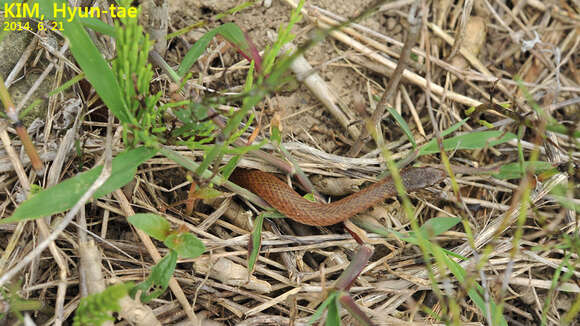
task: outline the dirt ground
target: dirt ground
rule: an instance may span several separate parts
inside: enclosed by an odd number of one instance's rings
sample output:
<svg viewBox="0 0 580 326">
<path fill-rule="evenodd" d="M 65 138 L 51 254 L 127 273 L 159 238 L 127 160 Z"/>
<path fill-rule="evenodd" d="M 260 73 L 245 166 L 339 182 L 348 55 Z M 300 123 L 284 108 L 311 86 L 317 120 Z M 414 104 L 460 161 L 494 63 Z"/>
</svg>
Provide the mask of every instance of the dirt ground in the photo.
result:
<svg viewBox="0 0 580 326">
<path fill-rule="evenodd" d="M 298 90 L 290 89 L 290 91 L 278 93 L 270 99 L 265 111 L 267 116 L 271 116 L 275 112 L 279 112 L 283 119 L 285 132 L 288 136 L 309 144 L 315 145 L 330 153 L 346 149 L 336 133 L 341 134 L 337 125 L 320 104 L 303 85 Z M 356 97 L 367 96 L 367 72 L 355 71 L 339 58 L 357 55 L 339 43 L 329 40 L 318 44 L 306 52 L 305 56 L 308 61 L 320 74 L 343 106 L 352 107 Z M 260 50 L 272 43 L 267 33 L 274 32 L 288 21 L 290 7 L 281 1 L 273 1 L 270 8 L 254 6 L 209 25 L 214 27 L 221 23 L 233 22 L 243 29 Z M 239 3 L 235 1 L 193 1 L 195 5 L 191 5 L 192 1 L 175 1 L 170 3 L 171 17 L 179 17 L 173 20 L 175 29 L 178 29 L 205 17 L 228 10 Z M 364 19 L 359 23 L 375 31 L 386 34 L 398 40 L 403 40 L 402 27 L 396 24 L 399 18 L 396 14 L 388 15 L 384 14 Z M 308 4 L 326 9 L 344 17 L 352 17 L 374 1 L 309 1 Z M 303 43 L 309 36 L 314 26 L 304 21 L 293 30 L 297 37 L 297 44 Z M 232 64 L 241 58 L 230 52 L 225 55 L 225 65 Z M 245 74 L 238 74 L 230 87 L 244 82 Z M 190 33 L 192 43 L 202 34 Z M 374 76 L 378 83 L 382 83 L 384 77 Z"/>
</svg>

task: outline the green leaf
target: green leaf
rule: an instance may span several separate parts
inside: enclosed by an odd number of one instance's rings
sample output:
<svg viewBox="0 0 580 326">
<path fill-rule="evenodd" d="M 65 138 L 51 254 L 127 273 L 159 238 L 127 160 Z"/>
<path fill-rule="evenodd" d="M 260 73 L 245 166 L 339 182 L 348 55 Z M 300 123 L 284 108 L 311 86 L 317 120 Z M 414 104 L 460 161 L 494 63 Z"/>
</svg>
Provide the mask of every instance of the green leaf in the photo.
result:
<svg viewBox="0 0 580 326">
<path fill-rule="evenodd" d="M 206 49 L 210 41 L 216 34 L 220 34 L 230 42 L 237 46 L 241 51 L 247 53 L 249 47 L 240 28 L 236 25 L 232 23 L 226 23 L 226 24 L 219 26 L 208 32 L 203 36 L 192 46 L 183 59 L 176 73 L 181 77 L 182 77 L 190 70 L 193 65 Z"/>
<path fill-rule="evenodd" d="M 253 87 L 254 81 L 254 75 L 255 63 L 253 60 L 250 62 L 250 66 L 247 73 L 246 81 L 244 87 L 244 92 L 250 92 Z"/>
<path fill-rule="evenodd" d="M 481 296 L 480 293 L 484 293 L 484 290 L 479 283 L 475 283 L 475 288 L 472 287 L 466 290 L 472 301 L 476 304 L 484 316 L 489 316 L 486 313 L 487 309 L 487 305 L 485 301 Z M 455 277 L 456 277 L 460 284 L 464 284 L 465 280 L 466 272 L 459 264 L 451 259 L 441 251 L 440 251 L 438 256 L 443 257 L 445 263 Z M 491 317 L 493 321 L 498 320 L 500 326 L 507 326 L 507 323 L 503 315 L 497 313 L 496 305 L 494 301 L 490 298 L 489 304 L 491 309 Z M 436 251 L 442 249 L 438 247 L 434 247 Z"/>
<path fill-rule="evenodd" d="M 109 179 L 105 183 L 105 184 L 98 189 L 93 198 L 99 198 L 113 192 L 130 182 L 136 174 L 138 166 L 152 157 L 157 153 L 156 149 L 144 147 L 139 147 L 134 149 L 126 151 L 118 155 L 113 161 L 112 173 Z"/>
<path fill-rule="evenodd" d="M 187 169 L 195 173 L 199 168 L 199 164 L 179 154 L 179 153 L 165 147 L 160 147 L 160 153 L 169 159 Z M 210 170 L 205 170 L 201 176 L 202 178 L 206 179 L 210 179 L 215 184 L 221 185 L 225 181 L 222 177 L 218 175 L 214 175 Z"/>
<path fill-rule="evenodd" d="M 326 321 L 325 325 L 328 326 L 340 326 L 339 304 L 338 300 L 338 296 L 336 296 L 330 303 L 328 307 L 328 312 Z"/>
<path fill-rule="evenodd" d="M 92 17 L 88 17 L 86 18 L 82 18 L 80 21 L 82 25 L 95 31 L 102 34 L 107 35 L 114 38 L 115 36 L 115 28 L 112 26 L 96 18 Z"/>
<path fill-rule="evenodd" d="M 241 160 L 241 155 L 236 155 L 231 158 L 226 164 L 226 165 L 222 167 L 220 171 L 222 175 L 225 179 L 229 179 L 234 170 L 237 166 L 238 162 Z"/>
<path fill-rule="evenodd" d="M 575 210 L 576 212 L 580 212 L 580 206 L 574 198 L 571 198 L 567 196 L 567 188 L 564 184 L 559 184 L 550 191 L 551 196 L 562 205 L 562 207 L 569 209 Z"/>
<path fill-rule="evenodd" d="M 261 235 L 263 224 L 264 214 L 259 214 L 257 218 L 255 219 L 250 241 L 248 245 L 248 270 L 252 273 L 254 269 L 256 261 L 257 261 L 260 248 L 261 248 Z"/>
<path fill-rule="evenodd" d="M 175 250 L 180 257 L 186 259 L 190 259 L 198 257 L 205 252 L 205 247 L 203 243 L 194 235 L 190 233 L 180 233 L 178 234 L 171 234 L 165 239 L 164 244 L 169 248 Z"/>
<path fill-rule="evenodd" d="M 1 224 L 11 223 L 26 220 L 39 218 L 61 212 L 71 208 L 91 186 L 100 174 L 102 166 L 100 166 L 66 180 L 37 194 L 20 204 L 11 217 L 1 220 L 0 221 Z"/>
<path fill-rule="evenodd" d="M 209 151 L 205 151 L 204 159 L 203 160 L 197 169 L 196 172 L 197 175 L 202 175 L 204 171 L 206 171 L 211 163 L 222 153 L 222 149 L 224 148 L 224 144 L 222 143 L 217 143 L 212 146 Z"/>
<path fill-rule="evenodd" d="M 254 1 L 247 1 L 243 3 L 242 3 L 235 7 L 227 10 L 227 11 L 220 13 L 219 13 L 210 19 L 214 21 L 220 20 L 225 17 L 229 15 L 232 15 L 246 8 L 250 7 L 254 5 Z"/>
<path fill-rule="evenodd" d="M 452 133 L 457 130 L 469 120 L 469 118 L 466 118 L 453 125 L 447 129 L 441 132 L 441 136 L 444 137 Z"/>
<path fill-rule="evenodd" d="M 20 204 L 11 217 L 0 220 L 0 224 L 11 223 L 26 220 L 34 219 L 62 212 L 73 207 L 99 176 L 103 166 L 98 166 L 86 172 L 81 173 L 58 184 L 34 195 L 29 199 Z M 137 167 L 156 153 L 155 149 L 142 147 L 124 152 L 113 159 L 111 175 L 104 185 L 100 187 L 92 198 L 99 198 L 125 185 L 134 177 Z"/>
<path fill-rule="evenodd" d="M 415 141 L 412 133 L 407 123 L 397 111 L 390 107 L 387 107 L 387 109 L 390 113 L 395 119 L 409 140 L 411 142 L 414 149 L 418 146 L 417 145 Z"/>
<path fill-rule="evenodd" d="M 169 222 L 164 218 L 158 215 L 149 213 L 141 213 L 128 217 L 129 224 L 130 223 L 137 228 L 143 231 L 155 239 L 160 241 L 164 241 L 171 232 L 171 226 Z"/>
<path fill-rule="evenodd" d="M 424 237 L 435 237 L 449 230 L 461 221 L 461 219 L 453 217 L 435 217 L 426 221 L 419 229 L 422 233 Z M 394 235 L 400 239 L 413 244 L 419 244 L 413 231 L 406 234 L 389 229 L 386 228 L 379 224 L 371 224 L 365 221 L 359 219 L 355 219 L 354 222 L 367 230 L 384 236 Z"/>
<path fill-rule="evenodd" d="M 52 96 L 56 94 L 58 94 L 71 87 L 75 84 L 84 79 L 85 79 L 85 74 L 83 73 L 78 74 L 80 75 L 75 76 L 57 88 L 53 89 L 52 91 L 48 93 L 48 96 Z"/>
<path fill-rule="evenodd" d="M 172 276 L 176 266 L 177 260 L 177 253 L 171 249 L 168 254 L 162 259 L 151 269 L 151 273 L 147 279 L 133 288 L 130 293 L 133 298 L 140 290 L 141 294 L 140 298 L 141 302 L 146 303 L 164 293 L 168 286 L 169 281 Z"/>
<path fill-rule="evenodd" d="M 436 217 L 428 220 L 420 227 L 420 231 L 427 237 L 435 237 L 449 230 L 461 221 L 461 219 L 453 217 Z"/>
<path fill-rule="evenodd" d="M 62 15 L 55 16 L 53 12 L 54 5 L 60 8 L 64 5 L 68 6 L 68 3 L 63 0 L 33 0 L 29 2 L 31 6 L 38 2 L 41 15 L 44 15 L 45 20 L 54 20 L 62 23 L 63 30 L 62 32 L 68 39 L 70 43 L 70 49 L 75 59 L 86 75 L 87 80 L 92 84 L 95 90 L 105 104 L 115 115 L 120 120 L 126 123 L 131 122 L 127 113 L 126 105 L 121 94 L 121 90 L 112 71 L 100 52 L 94 44 L 81 23 L 76 18 L 69 23 L 66 19 L 62 19 Z"/>
<path fill-rule="evenodd" d="M 307 325 L 311 325 L 319 319 L 320 319 L 325 310 L 332 302 L 336 300 L 340 292 L 336 291 L 332 291 L 328 296 L 323 302 L 316 310 L 313 315 L 309 318 Z"/>
<path fill-rule="evenodd" d="M 223 195 L 224 194 L 220 191 L 214 188 L 207 186 L 205 187 L 200 189 L 196 189 L 194 193 L 192 194 L 194 198 L 207 200 L 208 199 L 212 199 L 217 198 Z"/>
<path fill-rule="evenodd" d="M 520 162 L 516 163 L 512 163 L 506 164 L 501 166 L 499 173 L 493 175 L 495 178 L 507 180 L 510 179 L 517 179 L 523 177 L 520 168 Z M 552 164 L 548 162 L 538 161 L 531 162 L 527 160 L 524 164 L 524 171 L 533 166 L 537 174 L 541 173 L 545 171 L 553 168 Z"/>
<path fill-rule="evenodd" d="M 556 123 L 552 124 L 548 124 L 546 127 L 546 130 L 565 135 L 570 135 L 574 138 L 580 138 L 580 131 L 576 130 L 574 130 L 573 126 L 567 127 L 563 125 Z"/>
<path fill-rule="evenodd" d="M 279 146 L 281 142 L 281 136 L 280 129 L 276 126 L 272 126 L 271 130 L 272 132 L 270 139 L 270 140 L 275 146 Z"/>
<path fill-rule="evenodd" d="M 477 149 L 483 148 L 486 146 L 494 146 L 516 138 L 516 135 L 512 133 L 506 133 L 496 130 L 489 131 L 473 132 L 449 138 L 443 141 L 444 150 Z M 419 155 L 425 155 L 439 152 L 439 148 L 435 138 L 419 149 Z"/>
<path fill-rule="evenodd" d="M 239 147 L 226 148 L 223 152 L 227 154 L 238 155 L 242 155 L 248 152 L 259 149 L 265 144 L 266 144 L 268 140 L 264 139 L 257 143 L 251 145 Z"/>
</svg>

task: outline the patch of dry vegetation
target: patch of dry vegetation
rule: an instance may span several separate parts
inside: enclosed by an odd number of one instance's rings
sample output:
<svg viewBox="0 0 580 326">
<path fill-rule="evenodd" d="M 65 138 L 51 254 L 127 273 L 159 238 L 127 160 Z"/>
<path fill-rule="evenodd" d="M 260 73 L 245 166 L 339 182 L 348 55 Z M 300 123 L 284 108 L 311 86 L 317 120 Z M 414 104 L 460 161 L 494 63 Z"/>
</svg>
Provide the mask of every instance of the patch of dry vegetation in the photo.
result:
<svg viewBox="0 0 580 326">
<path fill-rule="evenodd" d="M 356 231 L 373 253 L 348 291 L 359 308 L 374 324 L 489 325 L 544 325 L 575 324 L 580 310 L 578 212 L 580 205 L 578 183 L 580 99 L 580 9 L 577 2 L 504 1 L 422 1 L 402 0 L 383 3 L 361 20 L 331 30 L 325 39 L 315 38 L 375 4 L 364 1 L 308 1 L 302 12 L 304 20 L 294 28 L 297 46 L 316 40 L 290 67 L 293 81 L 276 87 L 253 111 L 257 118 L 239 139 L 245 141 L 274 140 L 257 151 L 244 154 L 236 166 L 274 172 L 297 173 L 297 183 L 334 196 L 343 196 L 387 170 L 393 161 L 437 166 L 451 174 L 446 181 L 410 196 L 409 201 L 393 198 L 352 220 L 365 231 Z M 334 282 L 360 252 L 360 244 L 340 225 L 313 228 L 285 219 L 264 220 L 260 250 L 254 270 L 247 269 L 248 248 L 258 208 L 226 191 L 218 199 L 195 192 L 195 184 L 207 185 L 208 181 L 191 175 L 168 157 L 156 156 L 140 166 L 134 180 L 118 191 L 82 206 L 74 222 L 4 288 L 0 308 L 29 311 L 37 324 L 71 322 L 82 295 L 102 291 L 105 282 L 138 282 L 148 277 L 152 267 L 169 250 L 130 227 L 125 218 L 139 212 L 153 212 L 202 239 L 207 251 L 199 258 L 179 260 L 168 291 L 150 303 L 124 302 L 123 318 L 147 324 L 186 324 L 195 319 L 199 325 L 305 325 L 332 289 Z M 59 94 L 44 94 L 47 115 L 27 128 L 47 168 L 44 177 L 33 171 L 20 151 L 21 142 L 6 121 L 0 121 L 0 215 L 8 218 L 27 195 L 32 183 L 47 187 L 95 166 L 108 148 L 115 153 L 123 151 L 122 133 L 85 81 Z M 204 25 L 170 39 L 164 59 L 151 59 L 157 66 L 151 89 L 161 92 L 161 103 L 189 100 L 199 103 L 218 92 L 228 100 L 214 106 L 215 143 L 222 141 L 219 120 L 243 106 L 236 96 L 244 91 L 250 65 L 224 38 L 215 37 L 181 90 L 159 62 L 178 67 L 188 49 L 208 30 L 230 21 L 239 25 L 261 52 L 276 38 L 273 32 L 286 23 L 295 0 L 274 1 L 271 7 L 256 5 L 217 19 L 217 15 L 240 4 L 236 1 L 170 1 L 170 34 L 204 20 Z M 23 108 L 45 76 L 52 76 L 54 89 L 79 73 L 60 37 L 53 36 L 61 51 L 36 36 L 11 69 L 0 73 L 9 91 L 19 77 L 42 71 L 15 108 Z M 63 215 L 33 221 L 0 225 L 0 276 L 9 271 L 50 234 Z M 173 142 L 170 149 L 197 163 L 210 152 L 201 146 L 193 148 Z M 237 154 L 232 151 L 213 163 L 208 173 L 216 173 Z M 15 309 L 19 298 L 39 300 L 45 307 Z M 444 217 L 461 221 L 450 229 L 428 223 Z M 356 323 L 344 306 L 336 312 L 343 325 Z M 100 43 L 106 56 L 115 51 L 108 39 Z M 177 128 L 180 122 L 168 113 L 163 122 Z M 0 323 L 16 322 L 14 313 Z M 281 146 L 276 141 L 276 131 L 282 131 Z M 105 141 L 107 124 L 114 130 Z"/>
</svg>

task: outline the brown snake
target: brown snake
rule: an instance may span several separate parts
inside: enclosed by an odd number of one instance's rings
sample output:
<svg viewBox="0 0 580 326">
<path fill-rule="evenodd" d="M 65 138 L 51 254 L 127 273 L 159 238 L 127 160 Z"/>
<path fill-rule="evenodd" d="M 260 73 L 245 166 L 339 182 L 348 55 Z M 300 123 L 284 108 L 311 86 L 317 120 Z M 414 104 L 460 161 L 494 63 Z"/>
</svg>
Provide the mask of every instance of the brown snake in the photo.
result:
<svg viewBox="0 0 580 326">
<path fill-rule="evenodd" d="M 291 219 L 304 224 L 315 226 L 323 226 L 332 225 L 346 220 L 356 214 L 365 210 L 389 197 L 396 195 L 397 191 L 392 177 L 387 177 L 369 186 L 358 192 L 330 204 L 317 203 L 306 200 L 281 180 L 271 174 L 256 170 L 237 169 L 230 180 L 258 195 L 273 207 Z M 420 168 L 404 168 L 400 173 L 403 185 L 408 192 L 418 190 L 432 185 L 441 181 L 446 177 L 446 173 L 439 169 L 431 167 L 424 167 Z"/>
</svg>

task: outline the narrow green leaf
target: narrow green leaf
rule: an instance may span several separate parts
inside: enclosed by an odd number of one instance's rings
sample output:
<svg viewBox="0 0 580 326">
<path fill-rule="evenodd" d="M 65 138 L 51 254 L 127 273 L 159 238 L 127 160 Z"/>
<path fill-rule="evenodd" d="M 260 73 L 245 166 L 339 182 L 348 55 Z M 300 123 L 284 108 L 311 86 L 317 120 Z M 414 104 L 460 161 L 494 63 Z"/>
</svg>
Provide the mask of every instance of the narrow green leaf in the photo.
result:
<svg viewBox="0 0 580 326">
<path fill-rule="evenodd" d="M 265 144 L 266 144 L 268 140 L 264 139 L 257 143 L 251 145 L 240 147 L 233 147 L 224 149 L 224 154 L 241 155 L 242 155 L 248 152 L 259 149 Z"/>
<path fill-rule="evenodd" d="M 205 156 L 202 162 L 199 166 L 196 172 L 197 175 L 201 175 L 207 170 L 209 166 L 216 158 L 221 153 L 224 146 L 224 144 L 223 143 L 213 144 L 209 151 L 210 152 L 206 151 L 204 156 Z"/>
<path fill-rule="evenodd" d="M 177 71 L 177 76 L 182 77 L 190 70 L 193 65 L 206 49 L 209 43 L 218 32 L 220 27 L 216 28 L 208 32 L 203 36 L 191 47 L 182 60 L 180 65 Z"/>
<path fill-rule="evenodd" d="M 487 316 L 486 312 L 487 310 L 487 305 L 485 301 L 481 296 L 480 293 L 484 293 L 484 290 L 479 283 L 475 283 L 475 288 L 466 289 L 471 300 L 475 303 L 482 313 L 482 315 Z M 457 263 L 451 259 L 441 251 L 440 251 L 439 255 L 444 258 L 445 263 L 452 273 L 462 285 L 465 281 L 466 271 Z M 489 303 L 491 311 L 492 320 L 499 320 L 499 325 L 503 326 L 507 326 L 507 323 L 503 315 L 499 314 L 498 316 L 496 313 L 497 311 L 495 302 L 490 298 L 491 301 Z M 434 246 L 435 250 L 442 250 L 441 248 Z"/>
<path fill-rule="evenodd" d="M 224 195 L 222 192 L 214 188 L 207 186 L 205 187 L 200 189 L 198 188 L 193 194 L 194 198 L 206 200 L 209 199 L 213 199 L 221 196 Z"/>
<path fill-rule="evenodd" d="M 311 325 L 319 319 L 320 319 L 322 315 L 328 306 L 334 301 L 335 301 L 338 296 L 339 292 L 337 291 L 332 291 L 328 296 L 323 302 L 316 310 L 312 316 L 310 318 L 306 324 Z"/>
<path fill-rule="evenodd" d="M 189 50 L 183 59 L 176 73 L 181 77 L 183 77 L 190 70 L 193 65 L 206 49 L 212 38 L 219 33 L 230 42 L 234 43 L 237 47 L 243 51 L 249 48 L 241 30 L 238 26 L 232 23 L 227 23 L 209 31 L 196 42 Z"/>
<path fill-rule="evenodd" d="M 93 169 L 66 180 L 37 194 L 20 204 L 11 217 L 0 220 L 0 224 L 12 223 L 24 220 L 34 219 L 50 215 L 64 211 L 70 208 L 75 204 L 94 182 L 101 173 L 102 165 Z"/>
<path fill-rule="evenodd" d="M 281 134 L 280 130 L 277 126 L 273 126 L 271 129 L 272 133 L 271 134 L 270 140 L 275 146 L 279 146 L 281 142 Z"/>
<path fill-rule="evenodd" d="M 219 13 L 213 17 L 212 16 L 212 21 L 216 21 L 221 19 L 229 15 L 232 15 L 246 8 L 250 7 L 255 4 L 254 3 L 253 1 L 247 1 L 245 2 L 240 4 L 233 8 L 229 9 L 223 13 Z"/>
<path fill-rule="evenodd" d="M 264 214 L 259 214 L 254 223 L 254 228 L 253 228 L 250 241 L 248 245 L 248 270 L 252 273 L 254 269 L 256 261 L 257 261 L 260 248 L 261 248 L 261 234 L 263 226 Z"/>
<path fill-rule="evenodd" d="M 554 194 L 554 191 L 551 191 L 553 199 L 557 201 L 563 207 L 567 209 L 575 210 L 578 213 L 580 213 L 580 204 L 578 204 L 577 200 L 573 198 L 570 198 L 564 195 L 558 195 Z"/>
<path fill-rule="evenodd" d="M 420 230 L 425 237 L 432 236 L 437 236 L 444 232 L 448 231 L 461 221 L 459 218 L 449 217 L 436 217 L 428 220 L 421 226 Z M 372 232 L 385 236 L 394 235 L 400 239 L 408 242 L 414 244 L 418 243 L 414 232 L 410 232 L 406 234 L 389 229 L 386 228 L 379 224 L 371 224 L 366 221 L 358 219 L 354 219 L 354 223 Z"/>
<path fill-rule="evenodd" d="M 390 113 L 395 119 L 409 140 L 411 142 L 414 149 L 418 146 L 417 145 L 415 141 L 412 133 L 408 125 L 401 115 L 395 110 L 391 107 L 387 107 L 387 109 Z"/>
<path fill-rule="evenodd" d="M 516 135 L 512 133 L 505 133 L 501 131 L 492 130 L 488 131 L 474 132 L 453 137 L 444 140 L 443 145 L 445 150 L 476 149 L 480 149 L 486 146 L 494 146 L 516 138 Z M 439 152 L 439 148 L 435 138 L 419 149 L 419 155 L 425 155 Z"/>
<path fill-rule="evenodd" d="M 75 19 L 69 22 L 60 15 L 55 16 L 53 11 L 54 5 L 60 8 L 64 5 L 68 6 L 68 3 L 63 0 L 33 0 L 29 2 L 30 5 L 39 4 L 40 13 L 44 15 L 44 19 L 57 21 L 62 23 L 63 29 L 62 33 L 69 39 L 70 45 L 70 49 L 77 62 L 85 73 L 87 79 L 93 86 L 96 92 L 111 111 L 122 121 L 128 123 L 130 122 L 125 103 L 121 95 L 121 91 L 114 74 L 98 49 L 94 44 L 80 22 Z"/>
<path fill-rule="evenodd" d="M 449 230 L 461 221 L 461 219 L 453 217 L 436 217 L 428 220 L 420 227 L 420 231 L 427 237 L 435 237 Z"/>
<path fill-rule="evenodd" d="M 237 25 L 233 24 L 225 24 L 221 26 L 221 28 L 219 32 L 224 38 L 237 47 L 239 51 L 248 56 L 248 61 L 252 61 L 253 57 L 252 59 L 250 52 L 251 51 L 250 46 L 245 38 L 244 33 Z"/>
<path fill-rule="evenodd" d="M 98 166 L 88 171 L 81 173 L 58 184 L 42 191 L 36 194 L 29 199 L 20 204 L 11 217 L 0 220 L 0 224 L 11 223 L 26 220 L 34 219 L 62 212 L 73 207 L 94 182 L 101 173 L 102 166 Z M 143 162 L 155 155 L 156 150 L 142 147 L 124 152 L 118 155 L 112 162 L 112 171 L 111 175 L 104 185 L 99 188 L 92 198 L 99 198 L 127 184 L 134 176 L 136 172 L 136 168 Z"/>
<path fill-rule="evenodd" d="M 84 18 L 80 19 L 80 23 L 84 26 L 102 34 L 107 35 L 114 38 L 115 36 L 115 28 L 112 26 L 104 22 L 103 21 L 93 17 L 86 17 L 88 18 Z"/>
<path fill-rule="evenodd" d="M 444 137 L 452 133 L 457 130 L 469 120 L 469 118 L 466 118 L 453 125 L 447 129 L 441 132 L 441 136 Z"/>
<path fill-rule="evenodd" d="M 499 173 L 493 175 L 495 178 L 507 180 L 512 179 L 517 179 L 522 177 L 520 162 L 516 163 L 512 163 L 506 164 L 501 166 Z M 537 174 L 541 173 L 554 167 L 550 162 L 537 161 L 531 162 L 526 160 L 523 164 L 524 171 L 533 166 Z"/>
<path fill-rule="evenodd" d="M 155 148 L 139 147 L 134 149 L 126 151 L 118 155 L 113 161 L 112 174 L 105 184 L 99 188 L 93 197 L 95 198 L 99 198 L 108 194 L 120 188 L 130 182 L 136 174 L 138 166 L 152 157 L 158 152 Z"/>
<path fill-rule="evenodd" d="M 340 326 L 340 322 L 339 307 L 338 297 L 335 297 L 330 303 L 328 307 L 328 310 L 327 317 L 325 325 L 328 326 Z"/>
<path fill-rule="evenodd" d="M 557 123 L 553 124 L 549 124 L 546 126 L 546 130 L 565 135 L 570 135 L 574 138 L 580 138 L 580 131 L 574 129 L 572 126 L 568 127 L 565 126 Z"/>
<path fill-rule="evenodd" d="M 237 166 L 238 163 L 241 159 L 241 155 L 237 155 L 233 157 L 226 163 L 226 165 L 222 167 L 220 172 L 225 179 L 229 179 L 229 178 Z"/>
<path fill-rule="evenodd" d="M 189 159 L 184 157 L 178 153 L 168 148 L 162 147 L 160 149 L 160 153 L 165 156 L 169 159 L 187 169 L 195 173 L 199 168 L 199 164 Z M 217 175 L 210 180 L 215 184 L 221 185 L 225 180 L 221 176 Z M 209 179 L 212 175 L 212 171 L 205 170 L 202 176 L 200 177 Z"/>
<path fill-rule="evenodd" d="M 171 226 L 169 222 L 164 218 L 158 215 L 149 213 L 141 213 L 128 217 L 128 220 L 132 225 L 148 234 L 150 236 L 160 241 L 164 241 L 167 237 L 171 231 Z"/>
<path fill-rule="evenodd" d="M 195 258 L 199 256 L 205 252 L 205 247 L 202 241 L 201 241 L 194 235 L 190 233 L 182 233 L 178 234 L 171 234 L 165 239 L 164 243 L 167 247 L 176 251 L 180 258 L 189 259 Z"/>
<path fill-rule="evenodd" d="M 79 75 L 75 76 L 66 82 L 64 83 L 59 87 L 55 89 L 48 93 L 48 96 L 52 96 L 56 94 L 58 94 L 71 87 L 75 84 L 82 80 L 86 77 L 84 73 L 80 73 Z"/>
<path fill-rule="evenodd" d="M 250 92 L 253 86 L 254 82 L 254 69 L 255 63 L 253 60 L 250 62 L 250 66 L 247 73 L 246 80 L 244 87 L 244 92 Z"/>
</svg>

